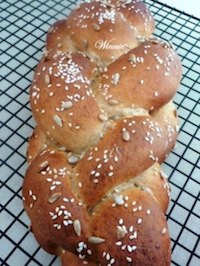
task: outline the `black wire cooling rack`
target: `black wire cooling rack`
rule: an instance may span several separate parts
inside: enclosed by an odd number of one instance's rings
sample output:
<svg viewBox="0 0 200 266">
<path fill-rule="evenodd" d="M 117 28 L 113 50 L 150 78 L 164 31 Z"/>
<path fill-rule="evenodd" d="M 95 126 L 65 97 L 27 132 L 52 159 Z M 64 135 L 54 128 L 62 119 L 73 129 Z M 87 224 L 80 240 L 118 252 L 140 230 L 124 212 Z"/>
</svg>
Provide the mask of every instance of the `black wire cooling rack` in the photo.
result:
<svg viewBox="0 0 200 266">
<path fill-rule="evenodd" d="M 1 75 L 0 93 L 1 112 L 0 116 L 1 128 L 0 134 L 1 146 L 0 158 L 1 162 L 0 179 L 0 265 L 11 266 L 38 265 L 45 266 L 52 265 L 56 266 L 60 265 L 59 259 L 46 253 L 37 243 L 29 229 L 29 221 L 23 208 L 21 194 L 21 188 L 25 171 L 27 167 L 25 154 L 27 146 L 27 138 L 31 133 L 34 126 L 28 99 L 29 87 L 32 80 L 34 68 L 41 56 L 44 46 L 46 32 L 51 24 L 58 19 L 64 18 L 75 5 L 75 1 L 59 0 L 5 0 L 0 2 L 0 21 L 1 33 L 0 53 Z M 200 20 L 162 4 L 157 1 L 145 0 L 154 15 L 157 23 L 156 35 L 166 40 L 171 41 L 182 59 L 183 69 L 183 77 L 181 85 L 174 100 L 179 112 L 181 129 L 177 143 L 176 149 L 172 152 L 163 166 L 169 177 L 172 189 L 172 198 L 167 217 L 171 233 L 172 251 L 172 265 L 187 266 L 200 266 L 200 161 L 199 157 L 200 147 L 200 64 Z"/>
</svg>

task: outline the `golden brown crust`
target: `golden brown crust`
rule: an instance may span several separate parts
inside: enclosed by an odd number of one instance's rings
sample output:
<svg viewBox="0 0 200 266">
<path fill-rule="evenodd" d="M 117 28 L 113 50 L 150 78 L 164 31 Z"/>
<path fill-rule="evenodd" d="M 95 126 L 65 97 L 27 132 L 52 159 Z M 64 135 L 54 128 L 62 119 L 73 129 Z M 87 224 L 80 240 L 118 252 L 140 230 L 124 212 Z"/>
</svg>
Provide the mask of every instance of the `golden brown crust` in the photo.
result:
<svg viewBox="0 0 200 266">
<path fill-rule="evenodd" d="M 134 1 L 132 3 L 126 4 L 121 1 L 113 1 L 113 3 L 106 3 L 106 1 L 94 1 L 90 3 L 84 3 L 79 6 L 73 11 L 71 13 L 66 21 L 63 20 L 55 24 L 50 30 L 47 37 L 47 50 L 51 52 L 59 50 L 60 51 L 76 50 L 83 51 L 100 64 L 107 64 L 138 45 L 141 38 L 150 37 L 154 30 L 154 20 L 150 12 L 142 2 Z M 63 32 L 66 35 L 63 37 Z"/>
<path fill-rule="evenodd" d="M 79 258 L 72 253 L 68 252 L 64 252 L 61 254 L 61 258 L 62 264 L 64 266 L 72 266 L 83 265 L 94 266 L 98 266 L 99 264 L 89 261 L 85 260 L 83 260 Z"/>
<path fill-rule="evenodd" d="M 126 54 L 123 55 L 114 62 L 108 66 L 107 70 L 101 77 L 99 87 L 95 92 L 97 98 L 101 104 L 102 108 L 104 108 L 110 113 L 114 113 L 113 107 L 109 106 L 109 101 L 114 100 L 118 102 L 116 108 L 125 107 L 143 108 L 150 111 L 159 108 L 168 102 L 173 97 L 180 82 L 181 76 L 181 65 L 179 57 L 170 46 L 171 45 L 153 38 L 142 43 L 136 48 L 131 50 Z"/>
<path fill-rule="evenodd" d="M 65 250 L 75 253 L 82 259 L 98 261 L 104 265 L 105 257 L 101 251 L 109 253 L 111 246 L 115 245 L 116 249 L 112 248 L 112 256 L 116 256 L 117 265 L 123 262 L 126 257 L 130 257 L 140 265 L 139 263 L 144 261 L 147 255 L 149 259 L 153 257 L 155 261 L 154 265 L 158 265 L 159 252 L 165 250 L 164 255 L 169 249 L 169 241 L 166 222 L 159 202 L 160 198 L 156 194 L 156 190 L 163 187 L 164 183 L 160 177 L 161 184 L 156 188 L 156 184 L 150 185 L 150 172 L 154 171 L 156 174 L 153 178 L 155 182 L 157 173 L 160 172 L 159 165 L 154 165 L 152 170 L 140 176 L 136 177 L 137 184 L 135 183 L 117 187 L 101 201 L 96 204 L 92 209 L 82 200 L 73 185 L 73 180 L 76 176 L 71 165 L 68 164 L 65 153 L 52 150 L 45 150 L 33 161 L 27 172 L 23 188 L 24 203 L 28 214 L 32 222 L 32 229 L 37 239 L 47 251 L 59 255 L 64 254 Z M 122 252 L 123 256 L 118 259 L 119 247 L 116 243 L 122 239 L 125 229 L 125 236 L 127 229 L 123 227 L 126 220 L 128 224 L 128 227 L 132 226 L 141 240 L 134 241 L 134 246 L 137 246 L 139 251 L 130 254 L 129 247 L 136 238 L 130 239 L 130 243 L 126 243 L 126 252 Z M 148 239 L 153 245 L 145 245 L 145 243 L 149 231 Z M 104 227 L 112 225 L 113 229 L 113 233 Z M 144 254 L 143 247 L 148 247 L 148 254 Z M 168 265 L 165 256 L 163 259 L 163 265 Z M 157 223 L 153 224 L 152 219 L 157 216 Z M 163 188 L 162 197 L 168 198 Z M 148 227 L 148 232 L 142 229 Z M 123 223 L 119 222 L 120 218 L 124 221 Z M 138 184 L 142 181 L 143 187 Z M 156 255 L 156 260 L 153 255 L 155 251 Z M 105 219 L 109 219 L 108 224 Z M 102 241 L 101 245 L 97 242 Z M 143 223 L 141 227 L 139 223 Z"/>
<path fill-rule="evenodd" d="M 42 59 L 38 65 L 35 74 L 34 80 L 31 87 L 30 94 L 30 101 L 33 114 L 39 126 L 47 136 L 54 139 L 59 143 L 65 146 L 69 150 L 77 152 L 87 147 L 88 143 L 96 141 L 100 138 L 99 134 L 103 129 L 103 125 L 98 118 L 100 111 L 100 109 L 93 97 L 93 94 L 90 87 L 92 74 L 94 69 L 94 64 L 81 53 L 69 54 L 59 53 L 49 60 Z M 90 123 L 91 128 L 87 127 Z M 78 143 L 75 141 L 79 139 Z"/>
<path fill-rule="evenodd" d="M 95 146 L 91 148 L 77 166 L 77 174 L 78 172 L 77 182 L 82 184 L 81 188 L 79 192 L 82 196 L 88 205 L 93 205 L 97 203 L 106 192 L 114 186 L 119 184 L 137 175 L 149 167 L 155 162 L 162 162 L 165 158 L 165 156 L 173 147 L 177 134 L 176 128 L 177 120 L 172 109 L 168 121 L 164 115 L 160 119 L 160 121 L 151 117 L 139 116 L 118 120 L 114 128 L 108 130 L 101 141 Z M 124 141 L 124 133 L 127 133 L 130 139 Z M 81 172 L 83 168 L 85 172 Z M 95 194 L 91 192 L 95 190 Z"/>
<path fill-rule="evenodd" d="M 45 134 L 44 133 L 38 126 L 36 126 L 30 138 L 29 139 L 28 147 L 27 152 L 27 159 L 30 164 L 35 158 L 42 150 L 46 148 L 47 139 Z"/>
<path fill-rule="evenodd" d="M 127 265 L 170 266 L 170 239 L 164 214 L 169 204 L 170 187 L 160 165 L 174 146 L 178 132 L 178 120 L 175 108 L 171 101 L 180 82 L 181 74 L 181 65 L 178 56 L 170 45 L 160 40 L 151 37 L 154 30 L 154 21 L 150 12 L 141 1 L 102 0 L 82 4 L 70 14 L 68 18 L 57 22 L 48 30 L 46 52 L 37 67 L 30 92 L 30 103 L 37 125 L 29 141 L 28 156 L 29 165 L 25 178 L 22 191 L 25 208 L 31 220 L 33 233 L 40 244 L 49 252 L 61 256 L 62 266 L 95 265 Z M 112 50 L 105 42 L 110 40 L 112 44 Z M 104 48 L 100 47 L 99 39 L 103 41 Z"/>
<path fill-rule="evenodd" d="M 149 194 L 137 189 L 130 188 L 125 191 L 123 196 L 127 199 L 126 201 L 127 207 L 113 207 L 111 201 L 103 202 L 97 211 L 94 220 L 93 220 L 94 234 L 106 239 L 106 242 L 101 244 L 98 248 L 97 252 L 101 265 L 107 265 L 111 259 L 114 259 L 115 263 L 114 265 L 134 265 L 139 266 L 143 265 L 147 266 L 166 266 L 170 264 L 170 241 L 167 234 L 167 224 L 163 213 L 159 207 Z M 146 230 L 143 228 L 149 228 Z M 155 222 L 155 217 L 157 218 Z"/>
</svg>

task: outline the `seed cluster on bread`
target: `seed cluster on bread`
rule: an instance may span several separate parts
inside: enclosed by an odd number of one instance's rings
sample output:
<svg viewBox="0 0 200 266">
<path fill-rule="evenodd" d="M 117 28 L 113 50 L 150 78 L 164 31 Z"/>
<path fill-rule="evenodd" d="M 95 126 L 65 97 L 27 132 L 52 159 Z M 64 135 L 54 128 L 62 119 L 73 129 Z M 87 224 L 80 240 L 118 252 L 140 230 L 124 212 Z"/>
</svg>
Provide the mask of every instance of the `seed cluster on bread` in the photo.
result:
<svg viewBox="0 0 200 266">
<path fill-rule="evenodd" d="M 153 36 L 155 24 L 153 17 L 142 1 L 136 0 L 102 0 L 82 3 L 64 20 L 60 20 L 50 27 L 47 36 L 46 49 L 36 69 L 30 92 L 30 101 L 32 112 L 37 124 L 29 141 L 27 156 L 29 164 L 23 184 L 23 195 L 24 205 L 31 221 L 31 228 L 40 245 L 49 252 L 61 256 L 62 266 L 95 265 L 103 265 L 165 266 L 170 265 L 171 256 L 170 247 L 170 239 L 165 214 L 169 203 L 170 189 L 167 179 L 160 165 L 174 147 L 178 132 L 178 118 L 172 99 L 179 85 L 181 77 L 181 64 L 178 56 L 170 44 Z"/>
</svg>

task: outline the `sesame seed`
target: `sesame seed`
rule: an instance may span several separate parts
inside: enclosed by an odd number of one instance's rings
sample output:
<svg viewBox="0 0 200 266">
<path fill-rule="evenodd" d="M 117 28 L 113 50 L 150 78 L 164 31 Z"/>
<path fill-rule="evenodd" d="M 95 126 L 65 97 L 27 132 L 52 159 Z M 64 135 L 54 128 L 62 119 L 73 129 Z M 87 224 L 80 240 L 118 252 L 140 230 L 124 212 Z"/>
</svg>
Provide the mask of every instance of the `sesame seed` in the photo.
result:
<svg viewBox="0 0 200 266">
<path fill-rule="evenodd" d="M 130 252 L 132 252 L 132 248 L 129 244 L 127 247 L 128 252 L 132 253 Z"/>
<path fill-rule="evenodd" d="M 122 244 L 122 242 L 121 241 L 117 241 L 116 244 L 117 246 L 121 246 Z"/>
<path fill-rule="evenodd" d="M 117 226 L 117 238 L 120 239 L 124 238 L 127 233 L 128 233 L 126 228 L 123 224 L 123 226 Z"/>
<path fill-rule="evenodd" d="M 130 54 L 128 60 L 133 63 L 136 64 L 137 62 L 137 58 L 136 58 L 135 54 Z"/>
<path fill-rule="evenodd" d="M 62 212 L 64 211 L 60 210 L 59 209 L 58 216 L 60 216 L 64 213 Z"/>
<path fill-rule="evenodd" d="M 133 226 L 130 226 L 129 231 L 132 232 L 133 232 L 134 229 Z"/>
<path fill-rule="evenodd" d="M 100 169 L 102 166 L 102 164 L 98 164 L 97 167 L 97 169 Z"/>
<path fill-rule="evenodd" d="M 120 79 L 120 74 L 118 73 L 114 73 L 116 74 L 112 75 L 112 83 L 115 85 L 117 85 Z"/>
<path fill-rule="evenodd" d="M 138 218 L 137 220 L 137 224 L 141 224 L 142 222 L 142 218 Z"/>
<path fill-rule="evenodd" d="M 35 202 L 36 200 L 37 199 L 35 195 L 32 195 L 32 198 Z"/>
<path fill-rule="evenodd" d="M 123 250 L 127 249 L 126 248 L 126 245 L 124 245 L 120 248 Z"/>
<path fill-rule="evenodd" d="M 98 173 L 97 171 L 94 176 L 97 177 L 101 176 L 100 175 L 99 171 Z"/>
<path fill-rule="evenodd" d="M 114 158 L 115 163 L 116 162 L 118 162 L 118 157 L 116 155 Z"/>
<path fill-rule="evenodd" d="M 115 259 L 113 257 L 110 261 L 110 263 L 111 265 L 115 263 Z"/>
<path fill-rule="evenodd" d="M 121 226 L 123 224 L 123 220 L 124 219 L 120 218 L 119 223 Z"/>
<path fill-rule="evenodd" d="M 106 256 L 106 260 L 108 260 L 109 261 L 111 257 L 109 253 L 107 253 Z"/>
<path fill-rule="evenodd" d="M 132 258 L 127 256 L 126 259 L 128 262 L 132 262 Z"/>
<path fill-rule="evenodd" d="M 151 212 L 149 208 L 146 212 L 149 216 Z"/>
</svg>

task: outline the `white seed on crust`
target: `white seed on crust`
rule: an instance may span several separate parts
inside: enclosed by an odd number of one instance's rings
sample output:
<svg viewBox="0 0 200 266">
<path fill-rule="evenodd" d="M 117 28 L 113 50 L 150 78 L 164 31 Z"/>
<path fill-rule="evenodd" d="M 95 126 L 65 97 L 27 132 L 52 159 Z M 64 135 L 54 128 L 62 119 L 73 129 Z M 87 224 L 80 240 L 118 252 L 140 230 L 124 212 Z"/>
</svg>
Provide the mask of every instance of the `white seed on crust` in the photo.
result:
<svg viewBox="0 0 200 266">
<path fill-rule="evenodd" d="M 110 99 L 109 101 L 109 105 L 114 106 L 119 104 L 119 102 L 118 101 L 114 99 Z"/>
<path fill-rule="evenodd" d="M 48 166 L 49 165 L 48 161 L 46 161 L 42 162 L 39 166 L 40 168 L 44 168 Z"/>
<path fill-rule="evenodd" d="M 52 204 L 53 203 L 57 201 L 60 197 L 62 194 L 61 192 L 58 192 L 54 193 L 49 197 L 48 202 Z"/>
<path fill-rule="evenodd" d="M 77 219 L 76 219 L 73 224 L 73 226 L 74 230 L 78 237 L 79 236 L 81 235 L 81 224 L 79 220 Z"/>
<path fill-rule="evenodd" d="M 106 114 L 102 113 L 100 113 L 98 117 L 100 121 L 104 122 L 108 120 L 108 116 Z"/>
<path fill-rule="evenodd" d="M 126 257 L 127 262 L 132 262 L 132 258 L 130 257 Z"/>
<path fill-rule="evenodd" d="M 151 212 L 149 208 L 146 212 L 149 216 Z"/>
<path fill-rule="evenodd" d="M 127 131 L 123 131 L 122 135 L 122 139 L 125 141 L 130 141 L 130 133 Z"/>
<path fill-rule="evenodd" d="M 123 205 L 124 204 L 124 200 L 122 195 L 118 195 L 116 193 L 113 197 L 114 200 L 117 205 Z"/>
<path fill-rule="evenodd" d="M 127 233 L 128 233 L 126 227 L 124 226 L 117 226 L 117 238 L 120 239 L 124 238 Z"/>
<path fill-rule="evenodd" d="M 132 0 L 127 0 L 122 4 L 127 5 L 132 3 Z"/>
<path fill-rule="evenodd" d="M 51 80 L 50 81 L 50 77 L 47 73 L 45 76 L 45 84 L 48 85 L 50 84 Z"/>
<path fill-rule="evenodd" d="M 70 154 L 70 156 L 68 158 L 68 162 L 71 164 L 76 164 L 78 161 L 80 159 L 72 154 Z"/>
<path fill-rule="evenodd" d="M 104 240 L 106 239 L 104 239 L 100 237 L 92 236 L 88 238 L 89 243 L 96 244 L 100 244 L 106 241 Z"/>
<path fill-rule="evenodd" d="M 65 101 L 67 102 L 62 101 L 61 103 L 61 107 L 64 109 L 70 109 L 72 106 L 73 105 L 71 101 Z"/>
<path fill-rule="evenodd" d="M 162 230 L 162 234 L 166 234 L 167 230 L 168 229 L 164 227 Z"/>
<path fill-rule="evenodd" d="M 93 27 L 95 31 L 100 31 L 100 29 L 101 29 L 99 25 L 95 23 L 93 23 Z"/>
<path fill-rule="evenodd" d="M 61 127 L 63 126 L 62 120 L 61 119 L 58 115 L 54 115 L 53 118 L 57 125 Z"/>
<path fill-rule="evenodd" d="M 136 54 L 130 54 L 129 58 L 128 59 L 129 61 L 135 64 L 137 63 L 137 59 L 135 55 Z"/>
<path fill-rule="evenodd" d="M 115 85 L 117 85 L 120 79 L 120 74 L 118 73 L 114 73 L 116 74 L 112 75 L 112 83 Z"/>
</svg>

